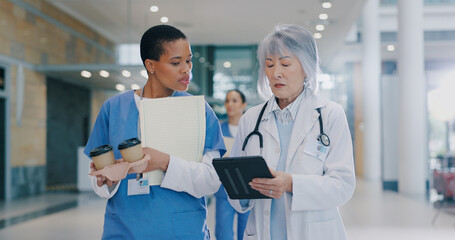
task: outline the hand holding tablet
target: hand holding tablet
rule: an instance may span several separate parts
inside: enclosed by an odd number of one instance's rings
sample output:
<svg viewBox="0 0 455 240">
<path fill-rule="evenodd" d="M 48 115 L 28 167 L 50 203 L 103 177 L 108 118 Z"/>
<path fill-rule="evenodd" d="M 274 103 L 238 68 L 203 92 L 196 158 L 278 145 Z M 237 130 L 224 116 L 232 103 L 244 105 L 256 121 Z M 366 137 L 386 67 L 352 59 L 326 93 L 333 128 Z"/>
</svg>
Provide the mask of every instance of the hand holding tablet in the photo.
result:
<svg viewBox="0 0 455 240">
<path fill-rule="evenodd" d="M 251 188 L 249 184 L 250 181 L 255 178 L 273 178 L 273 177 L 264 159 L 260 156 L 248 156 L 246 157 L 239 157 L 217 158 L 213 159 L 213 164 L 221 182 L 223 183 L 227 193 L 231 199 L 259 199 L 270 198 Z"/>
</svg>

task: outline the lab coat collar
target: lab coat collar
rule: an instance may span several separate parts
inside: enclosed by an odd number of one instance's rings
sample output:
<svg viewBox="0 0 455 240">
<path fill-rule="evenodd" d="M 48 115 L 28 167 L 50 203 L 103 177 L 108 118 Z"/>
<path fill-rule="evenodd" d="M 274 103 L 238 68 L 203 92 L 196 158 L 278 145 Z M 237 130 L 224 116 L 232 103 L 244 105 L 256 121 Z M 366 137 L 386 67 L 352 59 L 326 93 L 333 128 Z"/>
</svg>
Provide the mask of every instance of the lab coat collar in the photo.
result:
<svg viewBox="0 0 455 240">
<path fill-rule="evenodd" d="M 273 106 L 273 102 L 276 101 L 274 96 L 272 96 L 268 101 L 267 106 L 264 112 L 265 113 L 261 121 L 261 124 L 266 132 L 272 136 L 276 143 L 277 144 L 279 144 L 279 136 L 276 124 L 274 115 L 272 110 Z"/>
</svg>

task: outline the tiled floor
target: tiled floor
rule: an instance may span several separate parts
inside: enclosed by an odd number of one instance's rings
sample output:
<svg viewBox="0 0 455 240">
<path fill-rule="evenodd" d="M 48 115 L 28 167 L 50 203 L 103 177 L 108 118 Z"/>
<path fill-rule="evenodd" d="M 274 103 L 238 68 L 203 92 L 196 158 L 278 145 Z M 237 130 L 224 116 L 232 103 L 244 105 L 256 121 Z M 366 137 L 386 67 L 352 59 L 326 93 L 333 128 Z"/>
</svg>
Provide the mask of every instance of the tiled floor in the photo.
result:
<svg viewBox="0 0 455 240">
<path fill-rule="evenodd" d="M 35 239 L 33 240 L 56 239 L 76 240 L 85 239 L 99 239 L 102 232 L 103 217 L 106 200 L 101 199 L 91 194 L 61 194 L 66 198 L 71 199 L 70 202 L 77 199 L 77 206 L 66 210 L 32 219 L 27 221 L 9 226 L 0 230 L 0 239 L 5 240 L 10 240 Z M 36 203 L 49 208 L 44 199 L 38 198 Z M 19 208 L 22 203 L 17 203 L 15 207 Z"/>
<path fill-rule="evenodd" d="M 431 223 L 438 209 L 431 208 L 427 201 L 423 199 L 418 200 L 409 198 L 391 191 L 382 191 L 379 185 L 358 181 L 355 193 L 353 197 L 347 204 L 340 208 L 346 228 L 348 239 L 353 240 L 396 240 L 402 239 L 423 240 L 451 240 L 455 239 L 455 216 L 441 212 L 436 220 L 434 225 Z"/>
<path fill-rule="evenodd" d="M 340 208 L 345 224 L 349 240 L 385 240 L 403 239 L 422 240 L 455 240 L 455 215 L 441 213 L 433 226 L 431 222 L 436 212 L 425 200 L 414 200 L 395 193 L 381 190 L 379 185 L 359 181 L 353 198 L 344 206 Z M 99 239 L 101 235 L 104 210 L 106 200 L 100 199 L 91 193 L 73 194 L 48 194 L 32 198 L 15 201 L 7 204 L 0 202 L 0 219 L 5 227 L 0 226 L 0 239 L 5 240 L 12 239 L 16 240 L 27 239 L 41 240 L 48 239 L 66 239 L 70 240 L 89 239 Z M 209 207 L 208 224 L 213 233 L 214 221 L 214 208 L 212 203 Z M 22 222 L 17 216 L 25 216 L 26 221 Z M 16 219 L 14 223 L 5 219 Z M 46 210 L 52 214 L 45 215 Z"/>
<path fill-rule="evenodd" d="M 34 197 L 15 200 L 10 202 L 0 202 L 0 229 L 26 220 L 35 218 L 46 215 L 53 212 L 57 212 L 77 206 L 79 200 L 86 196 L 95 195 L 89 194 L 67 193 L 49 193 Z"/>
</svg>

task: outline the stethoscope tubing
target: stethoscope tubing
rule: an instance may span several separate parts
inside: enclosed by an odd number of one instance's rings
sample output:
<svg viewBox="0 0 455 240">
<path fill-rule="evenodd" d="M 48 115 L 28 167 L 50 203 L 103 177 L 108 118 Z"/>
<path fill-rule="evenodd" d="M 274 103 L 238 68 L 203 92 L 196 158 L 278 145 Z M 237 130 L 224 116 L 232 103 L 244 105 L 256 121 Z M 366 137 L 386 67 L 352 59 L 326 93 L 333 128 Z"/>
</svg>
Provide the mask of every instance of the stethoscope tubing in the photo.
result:
<svg viewBox="0 0 455 240">
<path fill-rule="evenodd" d="M 246 146 L 249 140 L 253 135 L 257 135 L 259 137 L 260 153 L 262 156 L 263 142 L 263 137 L 261 133 L 259 131 L 259 126 L 263 116 L 265 110 L 268 104 L 268 102 L 267 101 L 261 110 L 261 111 L 258 117 L 254 130 L 247 135 L 244 142 L 242 147 L 242 151 L 245 151 Z M 330 146 L 330 138 L 324 133 L 323 128 L 323 123 L 321 111 L 321 107 L 316 109 L 318 111 L 319 115 L 318 120 L 319 118 L 320 131 L 320 135 L 319 135 L 317 140 L 323 145 L 327 147 Z"/>
</svg>

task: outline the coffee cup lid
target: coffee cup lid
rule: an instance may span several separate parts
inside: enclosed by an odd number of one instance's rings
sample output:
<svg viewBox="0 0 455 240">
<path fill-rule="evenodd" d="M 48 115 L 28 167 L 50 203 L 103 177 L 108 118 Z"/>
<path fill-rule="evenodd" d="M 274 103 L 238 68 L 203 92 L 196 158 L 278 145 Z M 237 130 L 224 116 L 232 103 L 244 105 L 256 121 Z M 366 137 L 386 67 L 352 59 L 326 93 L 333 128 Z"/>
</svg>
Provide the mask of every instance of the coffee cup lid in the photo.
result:
<svg viewBox="0 0 455 240">
<path fill-rule="evenodd" d="M 104 145 L 97 147 L 91 150 L 89 156 L 90 154 L 90 157 L 98 156 L 108 152 L 111 151 L 112 151 L 113 148 L 109 145 Z"/>
<path fill-rule="evenodd" d="M 127 140 L 126 140 L 120 143 L 118 147 L 119 150 L 121 150 L 135 146 L 142 143 L 141 142 L 138 138 L 132 138 Z"/>
</svg>

